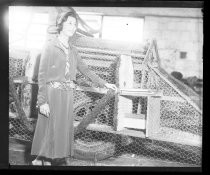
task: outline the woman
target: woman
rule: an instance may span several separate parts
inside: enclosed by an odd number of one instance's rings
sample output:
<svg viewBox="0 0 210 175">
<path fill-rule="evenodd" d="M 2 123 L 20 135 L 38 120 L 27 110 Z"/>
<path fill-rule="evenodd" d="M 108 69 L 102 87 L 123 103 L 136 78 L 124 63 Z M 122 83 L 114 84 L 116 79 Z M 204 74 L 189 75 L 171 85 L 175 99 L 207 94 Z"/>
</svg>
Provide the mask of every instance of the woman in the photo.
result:
<svg viewBox="0 0 210 175">
<path fill-rule="evenodd" d="M 101 87 L 106 87 L 110 89 L 117 90 L 116 85 L 107 83 L 91 72 L 78 54 L 77 49 L 71 45 L 71 40 L 77 29 L 78 23 L 75 12 L 63 12 L 58 15 L 56 22 L 58 33 L 57 37 L 48 43 L 43 52 L 41 58 L 40 63 L 38 83 L 39 87 L 38 96 L 38 104 L 40 112 L 37 122 L 37 124 L 33 140 L 31 154 L 38 157 L 31 163 L 34 165 L 51 165 L 53 159 L 59 159 L 73 156 L 74 131 L 73 124 L 73 89 L 74 87 L 73 80 L 76 80 L 76 69 L 77 69 Z"/>
</svg>

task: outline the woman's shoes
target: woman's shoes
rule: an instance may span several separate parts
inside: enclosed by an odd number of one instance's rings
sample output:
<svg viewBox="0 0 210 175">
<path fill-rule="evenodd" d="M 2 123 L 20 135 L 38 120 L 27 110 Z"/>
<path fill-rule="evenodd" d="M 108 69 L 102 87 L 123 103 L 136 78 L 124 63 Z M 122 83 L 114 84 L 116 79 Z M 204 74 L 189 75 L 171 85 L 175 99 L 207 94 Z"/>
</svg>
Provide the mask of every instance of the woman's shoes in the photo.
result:
<svg viewBox="0 0 210 175">
<path fill-rule="evenodd" d="M 32 160 L 32 165 L 39 166 L 51 166 L 51 162 L 42 160 L 38 160 L 36 158 L 33 162 Z"/>
<path fill-rule="evenodd" d="M 43 165 L 43 161 L 41 160 L 34 159 L 36 160 L 32 161 L 32 165 L 40 166 Z"/>
</svg>

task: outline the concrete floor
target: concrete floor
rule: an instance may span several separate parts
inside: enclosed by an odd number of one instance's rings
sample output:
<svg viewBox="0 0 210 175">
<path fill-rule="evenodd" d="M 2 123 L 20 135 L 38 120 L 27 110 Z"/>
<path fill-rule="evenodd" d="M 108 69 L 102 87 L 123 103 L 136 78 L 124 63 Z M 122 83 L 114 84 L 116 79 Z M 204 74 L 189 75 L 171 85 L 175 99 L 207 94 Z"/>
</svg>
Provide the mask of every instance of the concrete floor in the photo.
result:
<svg viewBox="0 0 210 175">
<path fill-rule="evenodd" d="M 95 162 L 75 159 L 70 159 L 67 166 L 123 166 L 128 167 L 126 166 L 133 167 L 198 167 L 200 166 L 185 164 L 179 163 L 153 159 L 149 159 L 145 157 L 136 157 L 135 155 L 129 154 L 125 154 L 117 157 L 111 157 L 107 159 L 100 161 Z M 33 159 L 34 158 L 30 156 L 30 148 L 29 143 L 24 142 L 20 142 L 16 140 L 10 139 L 9 154 L 9 161 L 10 165 L 30 165 L 30 163 Z"/>
</svg>

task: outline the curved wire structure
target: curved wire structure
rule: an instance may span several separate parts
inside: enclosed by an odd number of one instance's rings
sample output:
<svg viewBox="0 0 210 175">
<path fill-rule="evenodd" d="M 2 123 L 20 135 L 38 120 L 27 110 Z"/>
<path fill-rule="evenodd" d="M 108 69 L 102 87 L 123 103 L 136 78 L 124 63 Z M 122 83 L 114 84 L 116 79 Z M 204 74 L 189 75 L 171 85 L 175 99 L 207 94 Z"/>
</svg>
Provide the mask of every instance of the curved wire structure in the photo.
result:
<svg viewBox="0 0 210 175">
<path fill-rule="evenodd" d="M 113 144 L 114 146 L 114 155 L 120 156 L 124 155 L 128 156 L 135 155 L 136 158 L 145 157 L 151 159 L 155 159 L 178 162 L 193 165 L 201 165 L 202 135 L 202 112 L 200 96 L 193 91 L 193 90 L 171 76 L 160 66 L 160 59 L 158 55 L 155 39 L 143 45 L 129 45 L 125 43 L 112 42 L 107 40 L 102 40 L 89 37 L 76 37 L 74 45 L 78 48 L 81 57 L 88 66 L 93 71 L 100 77 L 110 83 L 119 85 L 119 61 L 121 54 L 126 54 L 132 57 L 134 72 L 134 88 L 144 90 L 157 90 L 162 92 L 162 96 L 160 102 L 160 129 L 153 135 L 149 137 L 141 136 L 140 131 L 130 129 L 126 129 L 121 132 L 116 131 L 117 116 L 118 104 L 118 97 L 114 96 L 108 99 L 110 101 L 104 104 L 92 121 L 87 124 L 79 134 L 75 138 L 75 144 L 87 153 L 93 151 L 98 143 L 112 143 L 110 147 L 106 147 L 106 152 L 105 149 L 96 150 L 93 154 L 98 154 L 103 152 L 108 155 L 109 149 L 113 154 Z M 78 72 L 77 77 L 78 88 L 74 94 L 75 120 L 75 127 L 88 116 L 90 116 L 94 109 L 107 92 L 99 88 L 88 79 Z M 33 134 L 30 130 L 27 125 L 22 122 L 20 115 L 10 116 L 10 137 L 30 141 L 32 141 Z M 142 114 L 147 114 L 147 98 L 137 96 L 132 99 L 133 113 L 137 112 L 140 103 Z M 23 99 L 19 101 L 26 106 L 30 106 L 30 103 L 33 97 L 30 96 L 33 87 L 32 82 L 21 88 Z M 10 56 L 10 76 L 14 78 L 14 68 L 19 70 L 16 72 L 21 72 L 23 66 L 16 67 L 17 60 Z M 12 109 L 12 104 L 10 107 L 11 113 L 19 114 L 17 110 Z M 25 115 L 26 121 L 31 122 L 30 116 Z"/>
</svg>

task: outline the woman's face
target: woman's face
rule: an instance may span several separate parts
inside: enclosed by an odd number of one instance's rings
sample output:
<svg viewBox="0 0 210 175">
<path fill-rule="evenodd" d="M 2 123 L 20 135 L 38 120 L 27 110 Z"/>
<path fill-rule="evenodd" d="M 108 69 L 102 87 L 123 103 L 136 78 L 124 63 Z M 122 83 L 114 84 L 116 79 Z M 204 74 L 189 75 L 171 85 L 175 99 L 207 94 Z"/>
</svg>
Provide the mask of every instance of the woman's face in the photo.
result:
<svg viewBox="0 0 210 175">
<path fill-rule="evenodd" d="M 63 27 L 61 33 L 69 37 L 73 36 L 73 35 L 75 32 L 77 28 L 77 22 L 75 18 L 71 16 L 70 15 L 64 23 L 63 21 Z"/>
</svg>

